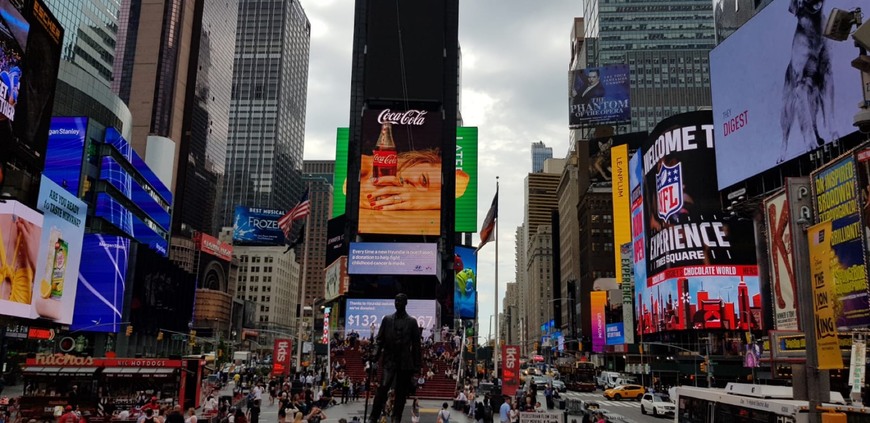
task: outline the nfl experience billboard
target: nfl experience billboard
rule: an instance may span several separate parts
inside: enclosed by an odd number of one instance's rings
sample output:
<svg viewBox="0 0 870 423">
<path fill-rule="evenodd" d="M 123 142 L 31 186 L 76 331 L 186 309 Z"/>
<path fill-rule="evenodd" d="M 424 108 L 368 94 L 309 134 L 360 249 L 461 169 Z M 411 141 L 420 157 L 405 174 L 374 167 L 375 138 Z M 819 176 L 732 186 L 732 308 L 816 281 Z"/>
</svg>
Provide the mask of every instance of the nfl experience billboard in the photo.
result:
<svg viewBox="0 0 870 423">
<path fill-rule="evenodd" d="M 87 331 L 117 333 L 122 320 L 128 260 L 130 251 L 130 240 L 124 237 L 102 234 L 85 234 L 82 248 L 89 253 L 82 256 L 78 278 L 79 287 L 76 294 L 74 315 L 70 329 L 74 331 L 83 329 Z"/>
<path fill-rule="evenodd" d="M 278 220 L 286 213 L 284 211 L 273 209 L 257 208 L 241 206 L 236 206 L 234 211 L 233 236 L 233 245 L 284 245 L 284 235 L 278 224 Z"/>
<path fill-rule="evenodd" d="M 860 73 L 849 65 L 857 52 L 852 42 L 835 42 L 821 37 L 814 28 L 819 51 L 813 54 L 806 45 L 810 42 L 802 25 L 824 25 L 833 8 L 848 10 L 867 5 L 866 0 L 832 0 L 801 3 L 802 7 L 793 7 L 793 0 L 774 0 L 710 53 L 710 68 L 715 129 L 718 184 L 723 189 L 854 131 L 852 121 L 856 104 L 862 101 Z"/>
<path fill-rule="evenodd" d="M 440 272 L 440 263 L 438 259 L 437 244 L 433 243 L 350 243 L 348 266 L 348 273 L 352 275 L 422 275 L 437 276 Z"/>
<path fill-rule="evenodd" d="M 476 317 L 477 295 L 477 256 L 474 248 L 459 246 L 455 246 L 454 267 L 455 276 L 454 293 L 454 317 L 462 319 L 473 319 Z"/>
<path fill-rule="evenodd" d="M 345 324 L 346 333 L 356 332 L 360 335 L 361 339 L 376 335 L 377 331 L 384 316 L 395 313 L 395 299 L 347 299 L 346 303 Z M 407 313 L 416 319 L 421 330 L 423 339 L 427 339 L 432 332 L 440 323 L 440 309 L 436 300 L 425 300 L 409 299 L 406 309 Z M 374 334 L 371 329 L 375 330 Z"/>
<path fill-rule="evenodd" d="M 467 232 L 472 233 L 477 231 L 478 153 L 478 127 L 457 127 L 456 148 L 456 175 L 455 232 Z"/>
<path fill-rule="evenodd" d="M 579 70 L 569 72 L 569 123 L 572 128 L 612 124 L 631 121 L 630 92 L 630 71 L 627 65 L 620 64 Z"/>
<path fill-rule="evenodd" d="M 429 235 L 440 235 L 441 197 L 441 155 L 443 140 L 441 114 L 419 109 L 370 109 L 363 112 L 361 141 L 358 233 L 363 234 Z"/>
<path fill-rule="evenodd" d="M 835 320 L 837 328 L 844 330 L 870 325 L 870 308 L 868 308 L 868 290 L 863 226 L 859 200 L 858 177 L 855 158 L 851 153 L 812 173 L 811 182 L 816 211 L 816 219 L 819 223 L 831 221 L 830 248 L 835 257 L 831 262 L 830 272 L 838 305 L 835 309 Z"/>
<path fill-rule="evenodd" d="M 646 280 L 636 279 L 637 315 L 639 329 L 644 333 L 672 330 L 698 329 L 761 330 L 761 301 L 752 222 L 735 219 L 726 219 L 721 210 L 716 182 L 712 116 L 708 110 L 672 116 L 659 123 L 642 148 L 646 274 Z"/>
</svg>

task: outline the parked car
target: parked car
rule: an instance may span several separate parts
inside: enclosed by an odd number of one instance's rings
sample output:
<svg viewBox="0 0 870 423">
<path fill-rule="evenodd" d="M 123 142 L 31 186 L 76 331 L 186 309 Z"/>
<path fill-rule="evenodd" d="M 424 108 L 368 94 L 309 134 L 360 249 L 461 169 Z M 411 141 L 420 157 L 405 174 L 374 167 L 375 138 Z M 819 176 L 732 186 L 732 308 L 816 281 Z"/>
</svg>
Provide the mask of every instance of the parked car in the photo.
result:
<svg viewBox="0 0 870 423">
<path fill-rule="evenodd" d="M 624 398 L 639 399 L 646 393 L 645 388 L 639 385 L 621 385 L 614 388 L 608 389 L 604 391 L 604 397 L 608 399 L 620 400 Z"/>
<path fill-rule="evenodd" d="M 645 393 L 641 400 L 641 413 L 646 414 L 651 411 L 653 416 L 664 415 L 673 415 L 675 411 L 675 405 L 667 394 L 661 393 Z"/>
<path fill-rule="evenodd" d="M 559 392 L 565 392 L 567 391 L 567 387 L 565 383 L 560 380 L 552 380 L 551 383 L 553 388 Z"/>
</svg>

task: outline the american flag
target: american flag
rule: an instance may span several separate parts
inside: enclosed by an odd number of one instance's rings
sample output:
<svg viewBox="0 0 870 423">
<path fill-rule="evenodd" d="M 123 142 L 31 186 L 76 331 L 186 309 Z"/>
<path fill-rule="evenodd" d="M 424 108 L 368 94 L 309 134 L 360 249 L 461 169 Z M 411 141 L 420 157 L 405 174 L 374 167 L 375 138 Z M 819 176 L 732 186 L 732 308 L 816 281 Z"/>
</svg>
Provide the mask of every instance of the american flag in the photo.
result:
<svg viewBox="0 0 870 423">
<path fill-rule="evenodd" d="M 293 221 L 306 218 L 310 213 L 309 189 L 306 189 L 299 201 L 290 211 L 278 220 L 278 225 L 284 233 L 286 237 L 289 237 Z"/>
</svg>

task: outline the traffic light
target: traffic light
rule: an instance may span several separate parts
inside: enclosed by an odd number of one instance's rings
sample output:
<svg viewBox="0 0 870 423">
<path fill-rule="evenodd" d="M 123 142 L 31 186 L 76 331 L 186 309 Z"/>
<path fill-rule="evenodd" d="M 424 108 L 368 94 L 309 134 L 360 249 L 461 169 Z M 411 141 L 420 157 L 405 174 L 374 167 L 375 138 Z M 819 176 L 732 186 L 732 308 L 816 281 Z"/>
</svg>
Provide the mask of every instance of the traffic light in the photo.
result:
<svg viewBox="0 0 870 423">
<path fill-rule="evenodd" d="M 131 336 L 133 332 L 133 327 L 132 325 L 128 325 L 126 329 L 126 336 Z"/>
<path fill-rule="evenodd" d="M 157 341 L 163 341 L 164 337 L 164 335 L 163 331 L 159 331 L 157 335 Z"/>
<path fill-rule="evenodd" d="M 473 342 L 469 341 L 466 342 L 467 352 L 469 353 L 473 353 L 474 351 L 474 346 Z"/>
<path fill-rule="evenodd" d="M 189 345 L 192 347 L 196 345 L 196 332 L 195 330 L 191 330 L 189 336 Z"/>
<path fill-rule="evenodd" d="M 706 373 L 708 368 L 708 365 L 706 361 L 700 363 L 700 369 L 701 373 Z"/>
</svg>

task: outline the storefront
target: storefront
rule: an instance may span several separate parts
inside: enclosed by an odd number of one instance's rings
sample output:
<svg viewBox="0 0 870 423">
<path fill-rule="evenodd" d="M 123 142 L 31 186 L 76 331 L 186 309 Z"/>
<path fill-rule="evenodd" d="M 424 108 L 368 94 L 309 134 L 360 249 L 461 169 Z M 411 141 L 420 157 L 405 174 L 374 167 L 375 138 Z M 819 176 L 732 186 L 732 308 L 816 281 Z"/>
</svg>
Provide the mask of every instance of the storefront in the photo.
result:
<svg viewBox="0 0 870 423">
<path fill-rule="evenodd" d="M 161 405 L 181 404 L 184 408 L 199 407 L 201 382 L 203 375 L 204 360 L 196 359 L 188 360 L 152 358 L 103 358 L 83 357 L 61 354 L 39 354 L 34 358 L 28 358 L 24 368 L 25 390 L 21 400 L 20 414 L 23 418 L 48 419 L 55 417 L 67 405 L 75 405 L 89 422 L 117 420 L 123 415 L 134 421 L 139 413 L 138 407 L 156 396 Z"/>
</svg>

